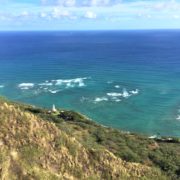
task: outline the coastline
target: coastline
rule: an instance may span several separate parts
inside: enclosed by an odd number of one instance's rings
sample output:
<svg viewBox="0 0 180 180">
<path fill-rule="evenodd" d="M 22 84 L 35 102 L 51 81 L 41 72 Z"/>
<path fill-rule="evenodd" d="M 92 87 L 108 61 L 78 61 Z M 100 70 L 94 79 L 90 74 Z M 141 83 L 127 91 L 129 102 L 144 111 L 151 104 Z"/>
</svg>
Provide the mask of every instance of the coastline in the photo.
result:
<svg viewBox="0 0 180 180">
<path fill-rule="evenodd" d="M 162 179 L 167 176 L 167 179 L 179 179 L 179 166 L 180 158 L 179 154 L 180 150 L 180 138 L 170 137 L 158 137 L 148 138 L 147 136 L 135 133 L 131 133 L 108 127 L 105 127 L 76 112 L 62 109 L 56 109 L 54 106 L 52 110 L 44 109 L 34 106 L 17 102 L 13 102 L 4 98 L 0 98 L 0 121 L 4 121 L 4 116 L 7 121 L 13 114 L 18 117 L 24 115 L 25 117 L 25 122 L 24 120 L 18 123 L 18 129 L 20 126 L 22 131 L 23 130 L 21 126 L 25 123 L 26 124 L 26 128 L 30 128 L 29 125 L 31 122 L 31 118 L 37 125 L 37 122 L 47 123 L 51 126 L 56 127 L 56 129 L 66 134 L 66 136 L 71 137 L 73 141 L 77 141 L 84 148 L 93 155 L 93 159 L 97 156 L 94 151 L 98 151 L 104 150 L 112 153 L 114 157 L 122 159 L 126 163 L 134 163 L 149 167 L 155 170 L 159 173 L 162 173 L 161 178 Z M 71 143 L 70 147 L 70 151 L 73 151 L 74 147 Z M 44 132 L 39 134 L 45 138 L 43 134 L 48 132 Z M 28 135 L 26 138 L 28 143 L 30 138 Z M 9 119 L 13 125 L 13 118 Z M 6 123 L 5 126 L 12 126 Z M 15 130 L 11 131 L 16 134 Z M 4 133 L 1 129 L 0 133 Z M 31 147 L 31 143 L 27 145 Z M 9 138 L 12 137 L 8 135 Z M 61 138 L 57 141 L 61 140 Z"/>
<path fill-rule="evenodd" d="M 86 115 L 80 112 L 69 109 L 59 108 L 57 108 L 58 112 L 62 112 L 60 111 L 67 112 L 73 112 L 81 116 L 88 121 L 89 121 L 97 125 L 98 126 L 109 129 L 113 129 L 119 131 L 124 134 L 131 134 L 143 136 L 147 138 L 159 141 L 165 141 L 170 142 L 179 139 L 180 142 L 180 136 L 171 136 L 165 135 L 161 136 L 159 133 L 155 134 L 150 134 L 139 132 L 135 132 L 127 130 L 122 130 L 121 128 L 111 127 L 113 126 L 104 125 L 98 122 L 91 118 L 90 118 Z M 31 104 L 19 101 L 10 100 L 9 98 L 2 96 L 0 96 L 0 99 L 3 99 L 13 103 L 21 104 L 27 106 L 39 109 L 45 110 L 47 112 L 51 111 L 53 109 L 49 108 L 51 109 L 44 107 L 38 106 Z"/>
</svg>

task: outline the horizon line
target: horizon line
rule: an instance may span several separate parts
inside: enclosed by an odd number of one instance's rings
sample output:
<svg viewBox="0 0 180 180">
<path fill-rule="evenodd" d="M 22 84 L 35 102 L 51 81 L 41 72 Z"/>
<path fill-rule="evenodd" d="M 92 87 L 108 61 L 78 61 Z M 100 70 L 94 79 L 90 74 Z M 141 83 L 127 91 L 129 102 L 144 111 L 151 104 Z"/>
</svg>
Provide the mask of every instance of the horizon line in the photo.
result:
<svg viewBox="0 0 180 180">
<path fill-rule="evenodd" d="M 59 29 L 60 30 L 48 29 L 25 29 L 9 30 L 11 29 L 4 30 L 0 30 L 0 32 L 85 32 L 89 31 L 87 32 L 94 31 L 107 31 L 105 32 L 112 31 L 175 31 L 180 30 L 180 28 L 159 28 L 157 29 L 154 28 L 150 29 L 83 29 L 85 30 L 77 29 L 72 30 L 68 29 L 61 30 Z"/>
</svg>

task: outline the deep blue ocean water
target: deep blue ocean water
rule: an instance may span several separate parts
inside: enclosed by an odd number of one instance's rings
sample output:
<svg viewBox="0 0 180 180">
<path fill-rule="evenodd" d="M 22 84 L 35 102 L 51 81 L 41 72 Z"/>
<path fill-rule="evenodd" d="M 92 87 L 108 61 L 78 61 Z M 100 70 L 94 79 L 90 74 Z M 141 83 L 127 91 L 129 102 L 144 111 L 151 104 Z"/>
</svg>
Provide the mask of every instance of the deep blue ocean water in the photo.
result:
<svg viewBox="0 0 180 180">
<path fill-rule="evenodd" d="M 51 108 L 53 103 L 57 107 L 75 110 L 83 113 L 101 124 L 129 131 L 144 133 L 150 135 L 156 134 L 176 136 L 180 136 L 180 31 L 162 31 L 133 31 L 71 32 L 0 32 L 0 94 L 14 100 L 20 101 L 44 107 Z"/>
</svg>

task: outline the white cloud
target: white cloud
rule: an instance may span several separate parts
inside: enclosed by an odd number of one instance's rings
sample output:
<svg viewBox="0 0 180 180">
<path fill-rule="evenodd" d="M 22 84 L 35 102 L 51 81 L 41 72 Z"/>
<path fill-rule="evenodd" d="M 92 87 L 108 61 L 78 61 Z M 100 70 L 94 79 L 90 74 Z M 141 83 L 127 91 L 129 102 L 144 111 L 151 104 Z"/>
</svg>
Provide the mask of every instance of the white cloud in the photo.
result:
<svg viewBox="0 0 180 180">
<path fill-rule="evenodd" d="M 86 7 L 97 6 L 101 6 L 114 5 L 121 2 L 123 0 L 41 0 L 41 4 L 46 5 L 56 5 L 68 7 L 72 7 L 76 6 L 81 7 L 88 6 Z"/>
<path fill-rule="evenodd" d="M 38 15 L 42 18 L 46 18 L 48 16 L 47 13 L 43 12 L 42 12 Z"/>
<path fill-rule="evenodd" d="M 92 6 L 106 6 L 110 4 L 110 0 L 90 0 L 89 4 Z"/>
<path fill-rule="evenodd" d="M 28 17 L 30 15 L 28 11 L 24 11 L 18 16 L 23 17 Z"/>
<path fill-rule="evenodd" d="M 142 18 L 152 18 L 152 15 L 145 13 L 139 13 L 138 12 L 137 17 Z"/>
<path fill-rule="evenodd" d="M 66 0 L 64 3 L 64 5 L 69 7 L 74 6 L 75 6 L 76 2 L 76 0 Z"/>
<path fill-rule="evenodd" d="M 96 13 L 95 13 L 91 11 L 87 11 L 84 16 L 84 17 L 89 19 L 93 19 L 97 18 L 97 17 Z"/>
<path fill-rule="evenodd" d="M 180 3 L 179 3 L 175 1 L 168 1 L 164 2 L 158 2 L 152 3 L 152 9 L 159 11 L 160 11 L 167 10 L 165 11 L 170 10 L 176 10 L 180 8 Z"/>
<path fill-rule="evenodd" d="M 56 5 L 57 6 L 72 7 L 76 5 L 76 0 L 41 0 L 41 4 L 43 5 L 47 5 L 51 6 Z"/>
<path fill-rule="evenodd" d="M 16 3 L 11 1 L 11 3 L 7 3 L 7 5 L 0 5 L 0 20 L 2 23 L 8 23 L 13 26 L 19 22 L 25 23 L 28 22 L 31 24 L 39 25 L 41 24 L 37 22 L 42 22 L 45 24 L 46 19 L 50 23 L 62 20 L 62 23 L 67 22 L 68 26 L 70 24 L 69 22 L 75 21 L 79 24 L 79 20 L 84 18 L 89 19 L 98 19 L 98 23 L 99 22 L 106 25 L 103 26 L 109 27 L 111 22 L 118 26 L 118 24 L 134 24 L 138 24 L 137 27 L 139 27 L 139 24 L 143 26 L 143 22 L 159 27 L 159 24 L 163 24 L 162 28 L 166 26 L 171 26 L 172 22 L 176 23 L 179 28 L 178 24 L 180 19 L 180 0 L 144 0 L 80 0 L 40 0 L 42 4 L 40 5 L 36 3 L 29 3 L 25 2 L 21 3 Z M 6 0 L 9 2 L 11 0 Z M 95 28 L 97 28 L 98 24 L 97 25 Z M 91 26 L 91 24 L 88 25 Z"/>
<path fill-rule="evenodd" d="M 173 18 L 176 19 L 180 19 L 180 15 L 173 15 Z"/>
<path fill-rule="evenodd" d="M 72 7 L 76 5 L 76 0 L 57 0 L 56 4 L 57 2 L 57 5 L 62 6 L 68 7 Z"/>
<path fill-rule="evenodd" d="M 47 0 L 41 0 L 41 4 L 45 5 L 47 2 Z"/>
<path fill-rule="evenodd" d="M 0 21 L 6 21 L 11 19 L 6 15 L 1 15 L 0 13 Z"/>
<path fill-rule="evenodd" d="M 52 12 L 51 14 L 52 18 L 56 18 L 69 17 L 71 16 L 69 12 L 69 11 L 62 9 L 61 9 L 57 7 L 55 7 Z"/>
</svg>

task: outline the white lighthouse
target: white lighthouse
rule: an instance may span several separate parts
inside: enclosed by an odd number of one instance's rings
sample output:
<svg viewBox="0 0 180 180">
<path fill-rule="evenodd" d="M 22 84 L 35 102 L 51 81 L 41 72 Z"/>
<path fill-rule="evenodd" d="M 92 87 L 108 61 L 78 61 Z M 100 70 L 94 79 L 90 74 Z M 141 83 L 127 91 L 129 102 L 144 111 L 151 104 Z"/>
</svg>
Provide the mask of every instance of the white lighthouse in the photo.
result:
<svg viewBox="0 0 180 180">
<path fill-rule="evenodd" d="M 53 104 L 52 108 L 52 112 L 57 112 L 57 110 L 54 104 Z"/>
</svg>

